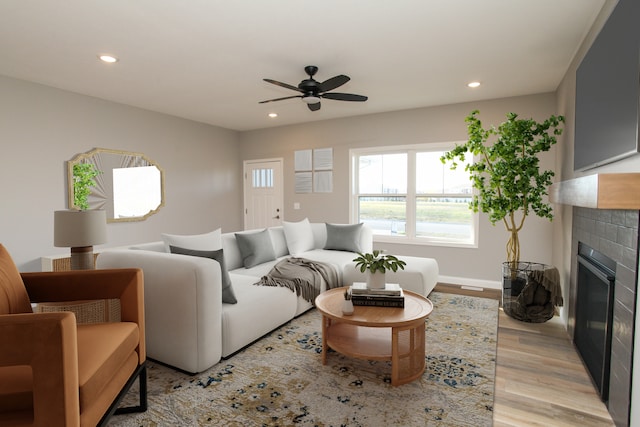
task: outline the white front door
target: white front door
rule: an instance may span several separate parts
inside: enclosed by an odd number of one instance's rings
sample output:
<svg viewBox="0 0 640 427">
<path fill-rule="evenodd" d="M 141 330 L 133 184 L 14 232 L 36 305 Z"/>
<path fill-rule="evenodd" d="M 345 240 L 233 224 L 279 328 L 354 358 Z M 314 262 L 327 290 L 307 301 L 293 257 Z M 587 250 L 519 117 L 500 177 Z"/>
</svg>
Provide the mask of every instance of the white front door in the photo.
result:
<svg viewBox="0 0 640 427">
<path fill-rule="evenodd" d="M 267 160 L 244 161 L 244 229 L 251 229 L 264 228 L 283 224 L 283 182 L 282 178 L 283 172 L 282 159 L 271 159 Z"/>
</svg>

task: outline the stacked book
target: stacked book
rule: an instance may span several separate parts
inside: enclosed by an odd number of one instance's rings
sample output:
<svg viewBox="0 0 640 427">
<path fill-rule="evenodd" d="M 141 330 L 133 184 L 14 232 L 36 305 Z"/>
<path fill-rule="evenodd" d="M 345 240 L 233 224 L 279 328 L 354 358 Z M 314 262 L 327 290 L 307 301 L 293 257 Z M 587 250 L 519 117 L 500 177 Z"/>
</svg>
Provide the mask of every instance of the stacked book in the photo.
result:
<svg viewBox="0 0 640 427">
<path fill-rule="evenodd" d="M 384 289 L 368 289 L 366 283 L 360 282 L 354 282 L 350 289 L 351 291 L 353 306 L 370 306 L 393 307 L 404 308 L 404 297 L 402 289 L 399 284 L 387 283 Z"/>
</svg>

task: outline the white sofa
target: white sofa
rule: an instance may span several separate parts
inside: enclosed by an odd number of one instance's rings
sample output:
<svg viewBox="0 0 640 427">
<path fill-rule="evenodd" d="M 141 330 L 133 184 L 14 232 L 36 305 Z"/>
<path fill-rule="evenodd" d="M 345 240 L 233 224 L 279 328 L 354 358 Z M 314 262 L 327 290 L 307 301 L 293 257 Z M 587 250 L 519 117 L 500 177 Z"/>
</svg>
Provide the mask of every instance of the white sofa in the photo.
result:
<svg viewBox="0 0 640 427">
<path fill-rule="evenodd" d="M 364 281 L 364 277 L 354 266 L 355 252 L 324 249 L 327 242 L 327 226 L 323 223 L 307 223 L 313 234 L 313 240 L 303 252 L 289 250 L 294 244 L 289 227 L 286 240 L 284 226 L 269 228 L 268 232 L 276 259 L 248 268 L 244 267 L 242 254 L 235 233 L 227 233 L 220 236 L 224 259 L 237 303 L 231 304 L 222 302 L 222 271 L 218 262 L 209 258 L 168 253 L 165 242 L 161 241 L 104 251 L 97 258 L 97 268 L 139 267 L 143 269 L 145 282 L 145 308 L 147 353 L 148 357 L 190 373 L 202 372 L 222 359 L 229 356 L 281 325 L 311 308 L 312 304 L 285 287 L 255 286 L 256 282 L 270 271 L 279 260 L 292 255 L 333 265 L 343 286 L 349 285 L 354 281 Z M 406 270 L 396 277 L 390 276 L 386 281 L 400 283 L 404 288 L 428 295 L 437 282 L 438 266 L 434 259 L 403 257 L 407 264 Z M 372 252 L 372 231 L 364 225 L 360 232 L 359 247 L 362 252 Z M 257 233 L 257 230 L 239 232 L 243 234 Z"/>
</svg>

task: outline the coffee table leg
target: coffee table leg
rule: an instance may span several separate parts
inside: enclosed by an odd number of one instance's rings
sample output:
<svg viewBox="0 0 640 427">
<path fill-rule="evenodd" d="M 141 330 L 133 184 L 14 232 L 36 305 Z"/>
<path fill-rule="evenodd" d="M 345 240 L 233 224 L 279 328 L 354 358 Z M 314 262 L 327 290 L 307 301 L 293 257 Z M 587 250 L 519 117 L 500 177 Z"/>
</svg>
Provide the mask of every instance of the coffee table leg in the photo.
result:
<svg viewBox="0 0 640 427">
<path fill-rule="evenodd" d="M 419 323 L 406 328 L 392 328 L 392 352 L 391 356 L 392 366 L 391 385 L 396 386 L 401 385 L 412 381 L 422 375 L 426 367 L 425 353 L 425 329 L 424 320 Z M 403 334 L 403 340 L 407 341 L 403 346 L 405 354 L 400 355 L 400 334 Z M 403 357 L 403 368 L 401 373 L 400 360 Z"/>
<path fill-rule="evenodd" d="M 410 334 L 409 336 L 410 338 L 410 348 L 413 353 L 413 349 L 416 349 L 416 330 L 417 329 L 413 328 L 409 330 Z M 410 357 L 410 368 L 409 366 L 410 372 L 416 372 L 416 357 Z"/>
<path fill-rule="evenodd" d="M 391 359 L 392 369 L 391 382 L 392 386 L 397 386 L 399 378 L 399 348 L 398 339 L 399 337 L 398 332 L 398 328 L 392 328 L 392 352 Z"/>
</svg>

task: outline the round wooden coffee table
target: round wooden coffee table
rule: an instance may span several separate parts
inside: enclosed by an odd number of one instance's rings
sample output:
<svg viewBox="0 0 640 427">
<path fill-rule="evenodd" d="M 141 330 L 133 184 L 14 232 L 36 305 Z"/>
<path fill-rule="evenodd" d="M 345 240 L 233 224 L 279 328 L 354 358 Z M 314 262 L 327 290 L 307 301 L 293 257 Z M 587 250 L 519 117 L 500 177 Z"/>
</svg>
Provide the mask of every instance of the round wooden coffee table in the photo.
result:
<svg viewBox="0 0 640 427">
<path fill-rule="evenodd" d="M 390 360 L 392 365 L 391 385 L 395 386 L 407 383 L 421 376 L 425 369 L 425 320 L 434 309 L 430 300 L 416 293 L 404 290 L 405 308 L 399 308 L 368 306 L 355 306 L 353 315 L 343 315 L 341 311 L 345 288 L 336 288 L 320 294 L 315 301 L 316 308 L 322 313 L 322 363 L 326 365 L 327 351 L 329 347 L 343 355 L 369 360 Z"/>
</svg>

